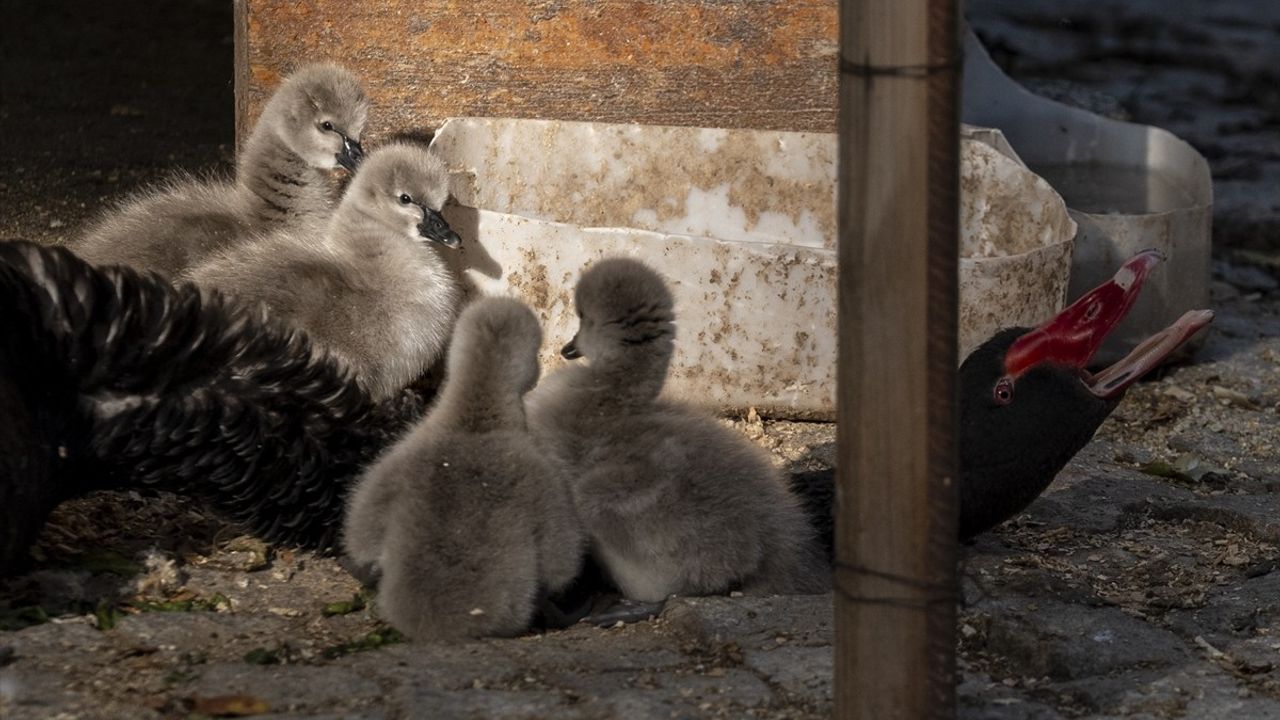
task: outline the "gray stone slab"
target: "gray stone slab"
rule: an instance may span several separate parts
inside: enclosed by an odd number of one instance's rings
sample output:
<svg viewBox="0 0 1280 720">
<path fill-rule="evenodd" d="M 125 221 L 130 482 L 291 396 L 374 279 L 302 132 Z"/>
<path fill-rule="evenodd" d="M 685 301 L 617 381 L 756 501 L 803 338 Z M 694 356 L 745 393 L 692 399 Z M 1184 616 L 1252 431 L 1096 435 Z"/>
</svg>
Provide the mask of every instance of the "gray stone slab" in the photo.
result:
<svg viewBox="0 0 1280 720">
<path fill-rule="evenodd" d="M 1096 532 L 1111 532 L 1128 519 L 1145 503 L 1155 502 L 1176 503 L 1195 503 L 1200 499 L 1189 490 L 1171 485 L 1114 462 L 1115 448 L 1111 443 L 1096 442 L 1087 448 L 1056 478 L 1054 483 L 1026 511 L 1027 518 L 1050 527 L 1067 527 Z"/>
<path fill-rule="evenodd" d="M 1063 720 L 1064 716 L 1048 705 L 1016 698 L 1002 698 L 1000 702 L 970 704 L 962 700 L 957 708 L 956 720 Z"/>
<path fill-rule="evenodd" d="M 774 694 L 768 685 L 753 673 L 745 669 L 697 665 L 685 669 L 657 671 L 582 673 L 555 672 L 542 675 L 541 679 L 550 686 L 560 688 L 571 693 L 582 702 L 608 702 L 614 695 L 634 690 L 643 690 L 663 699 L 664 703 L 680 706 L 708 703 L 719 705 L 730 704 L 748 708 L 767 705 L 774 701 Z"/>
<path fill-rule="evenodd" d="M 752 647 L 774 648 L 780 642 L 803 645 L 819 645 L 832 643 L 833 623 L 832 595 L 825 594 L 806 596 L 678 598 L 668 602 L 661 619 L 674 631 L 695 640 L 709 644 L 736 642 L 745 650 Z"/>
<path fill-rule="evenodd" d="M 1090 607 L 1043 600 L 1032 603 L 1026 600 L 1005 599 L 980 604 L 974 609 L 990 616 L 984 651 L 997 654 L 1024 676 L 1036 678 L 1046 676 L 1057 679 L 1093 678 L 1129 668 L 1174 665 L 1185 661 L 1189 654 L 1185 644 L 1176 634 L 1130 616 L 1113 607 Z"/>
<path fill-rule="evenodd" d="M 566 698 L 554 691 L 518 691 L 484 690 L 447 691 L 415 688 L 403 688 L 391 699 L 400 717 L 446 720 L 529 720 L 547 718 L 578 718 L 587 717 L 577 708 L 570 707 Z"/>
<path fill-rule="evenodd" d="M 752 673 L 740 669 L 726 669 L 721 672 L 663 675 L 656 678 L 653 686 L 644 689 L 644 705 L 649 706 L 652 717 L 690 717 L 741 717 L 749 710 L 767 713 L 775 698 L 769 687 Z M 625 718 L 636 706 L 637 697 L 622 689 L 609 690 L 606 685 L 599 697 L 598 703 L 610 709 L 616 717 Z M 620 696 L 623 702 L 615 701 Z"/>
<path fill-rule="evenodd" d="M 339 713 L 302 714 L 294 713 L 271 713 L 251 716 L 256 720 L 284 720 L 288 718 L 298 718 L 303 717 L 309 720 L 387 720 L 392 717 L 385 710 L 376 708 L 368 708 Z"/>
<path fill-rule="evenodd" d="M 513 659 L 526 664 L 598 671 L 621 671 L 669 667 L 686 663 L 687 659 L 667 636 L 658 634 L 653 623 L 639 623 L 620 628 L 601 629 L 583 626 L 576 627 L 567 632 L 551 633 L 538 640 L 503 645 Z"/>
<path fill-rule="evenodd" d="M 11 662 L 18 665 L 25 660 L 66 658 L 69 653 L 86 654 L 100 652 L 113 646 L 111 640 L 87 622 L 71 622 L 49 623 L 28 627 L 16 632 L 0 634 L 0 643 L 9 646 L 12 650 Z"/>
<path fill-rule="evenodd" d="M 1268 634 L 1271 642 L 1280 643 L 1280 637 L 1274 633 L 1280 632 L 1280 572 L 1272 572 L 1214 588 L 1203 607 L 1169 612 L 1164 619 L 1168 627 L 1188 639 L 1199 636 L 1216 645 L 1234 642 L 1249 638 L 1260 631 Z M 1280 664 L 1280 650 L 1275 660 Z"/>
<path fill-rule="evenodd" d="M 745 653 L 745 664 L 772 685 L 790 696 L 822 706 L 829 705 L 833 699 L 834 650 L 829 646 L 815 647 L 791 645 L 787 644 L 768 650 L 749 651 Z"/>
<path fill-rule="evenodd" d="M 1174 670 L 1148 682 L 1135 683 L 1129 688 L 1117 694 L 1114 713 L 1121 716 L 1182 717 L 1204 720 L 1273 720 L 1280 717 L 1280 702 L 1273 698 L 1260 697 L 1241 689 L 1233 678 L 1216 666 L 1188 665 Z"/>
<path fill-rule="evenodd" d="M 296 622 L 278 616 L 209 612 L 151 612 L 123 617 L 106 635 L 117 644 L 173 649 L 197 650 L 216 660 L 240 659 L 245 654 L 258 647 L 274 647 L 296 635 Z"/>
<path fill-rule="evenodd" d="M 961 678 L 957 688 L 957 720 L 1060 720 L 1063 716 L 1054 708 L 1032 699 L 1020 690 L 995 681 L 987 674 L 965 668 L 962 660 Z"/>
<path fill-rule="evenodd" d="M 354 676 L 372 678 L 386 686 L 401 686 L 425 690 L 458 690 L 476 687 L 504 686 L 515 679 L 523 677 L 526 665 L 492 644 L 476 642 L 456 645 L 403 643 L 342 658 L 333 663 Z"/>
<path fill-rule="evenodd" d="M 381 697 L 381 688 L 371 680 L 353 673 L 347 668 L 338 666 L 284 665 L 266 667 L 241 663 L 220 663 L 196 666 L 197 677 L 184 687 L 183 692 L 193 697 L 213 697 L 229 695 L 247 695 L 264 701 L 272 712 L 297 714 L 328 713 L 354 706 L 366 704 L 368 699 Z"/>
</svg>

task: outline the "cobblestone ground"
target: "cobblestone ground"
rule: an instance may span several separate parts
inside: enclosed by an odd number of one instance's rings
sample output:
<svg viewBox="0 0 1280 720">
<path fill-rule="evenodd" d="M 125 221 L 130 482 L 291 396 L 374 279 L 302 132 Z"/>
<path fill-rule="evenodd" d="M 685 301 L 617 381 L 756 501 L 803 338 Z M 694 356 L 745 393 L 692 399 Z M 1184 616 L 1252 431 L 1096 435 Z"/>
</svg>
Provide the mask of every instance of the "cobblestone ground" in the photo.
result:
<svg viewBox="0 0 1280 720">
<path fill-rule="evenodd" d="M 1280 147 L 1280 6 L 1252 1 L 970 2 L 971 17 L 998 59 L 1024 82 L 1068 100 L 1173 129 L 1210 158 L 1216 184 L 1214 332 L 1195 362 L 1136 387 L 1090 445 L 1026 513 L 962 551 L 960 717 L 1017 720 L 1068 718 L 1278 718 L 1280 710 Z M 676 599 L 654 621 L 456 645 L 404 644 L 375 619 L 353 580 L 330 559 L 263 544 L 173 496 L 112 492 L 62 506 L 40 541 L 36 571 L 0 585 L 0 717 L 144 718 L 258 714 L 265 717 L 517 718 L 822 717 L 831 712 L 831 597 Z M 0 130 L 9 164 L 0 169 L 0 234 L 56 241 L 76 231 L 104 202 L 174 166 L 216 166 L 230 147 L 228 2 L 192 2 L 179 12 L 104 11 L 87 2 L 33 4 L 4 1 L 5 18 L 39 31 L 5 43 Z M 727 421 L 772 451 L 780 465 L 825 468 L 833 461 L 833 426 L 752 419 Z M 95 21 L 67 31 L 71 16 Z"/>
</svg>

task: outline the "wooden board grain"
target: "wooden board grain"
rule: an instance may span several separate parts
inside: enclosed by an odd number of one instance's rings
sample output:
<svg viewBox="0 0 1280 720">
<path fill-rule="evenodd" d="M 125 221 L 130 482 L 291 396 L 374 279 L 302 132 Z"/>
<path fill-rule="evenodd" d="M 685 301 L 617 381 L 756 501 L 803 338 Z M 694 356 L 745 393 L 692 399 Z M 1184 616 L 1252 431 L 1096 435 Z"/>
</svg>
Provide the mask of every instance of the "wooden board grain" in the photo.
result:
<svg viewBox="0 0 1280 720">
<path fill-rule="evenodd" d="M 372 102 L 369 139 L 429 132 L 450 116 L 495 116 L 829 132 L 835 129 L 838 12 L 835 0 L 388 0 L 374 4 L 339 0 L 236 0 L 236 64 L 237 128 L 239 137 L 283 74 L 307 61 L 332 60 L 348 66 L 362 78 Z"/>
</svg>

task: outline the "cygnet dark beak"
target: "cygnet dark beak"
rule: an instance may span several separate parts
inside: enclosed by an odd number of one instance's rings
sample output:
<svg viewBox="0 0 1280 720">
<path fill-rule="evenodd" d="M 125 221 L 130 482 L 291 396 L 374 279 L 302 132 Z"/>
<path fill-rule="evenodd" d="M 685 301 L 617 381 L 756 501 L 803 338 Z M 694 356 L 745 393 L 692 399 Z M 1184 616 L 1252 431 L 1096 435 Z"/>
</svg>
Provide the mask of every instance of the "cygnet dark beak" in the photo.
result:
<svg viewBox="0 0 1280 720">
<path fill-rule="evenodd" d="M 339 165 L 350 172 L 354 172 L 364 157 L 364 152 L 359 142 L 342 135 L 343 145 L 342 149 L 335 157 Z"/>
<path fill-rule="evenodd" d="M 424 218 L 418 226 L 419 233 L 424 238 L 438 242 L 451 249 L 458 249 L 462 243 L 461 237 L 451 229 L 440 213 L 424 206 Z"/>
<path fill-rule="evenodd" d="M 575 334 L 575 337 L 566 344 L 565 344 L 561 350 L 561 355 L 566 359 L 577 359 L 582 357 L 582 354 L 576 345 L 577 337 Z"/>
</svg>

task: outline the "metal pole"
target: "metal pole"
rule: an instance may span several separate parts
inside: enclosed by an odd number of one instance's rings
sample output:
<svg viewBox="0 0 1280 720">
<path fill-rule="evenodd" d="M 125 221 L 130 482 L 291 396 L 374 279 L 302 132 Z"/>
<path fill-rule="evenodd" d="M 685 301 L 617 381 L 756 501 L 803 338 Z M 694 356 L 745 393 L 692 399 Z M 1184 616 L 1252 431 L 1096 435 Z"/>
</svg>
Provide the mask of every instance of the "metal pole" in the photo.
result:
<svg viewBox="0 0 1280 720">
<path fill-rule="evenodd" d="M 957 298 L 959 29 L 956 0 L 841 0 L 839 263 L 838 473 L 836 549 L 836 717 L 878 720 L 955 717 L 954 654 L 956 510 L 955 394 Z"/>
</svg>

